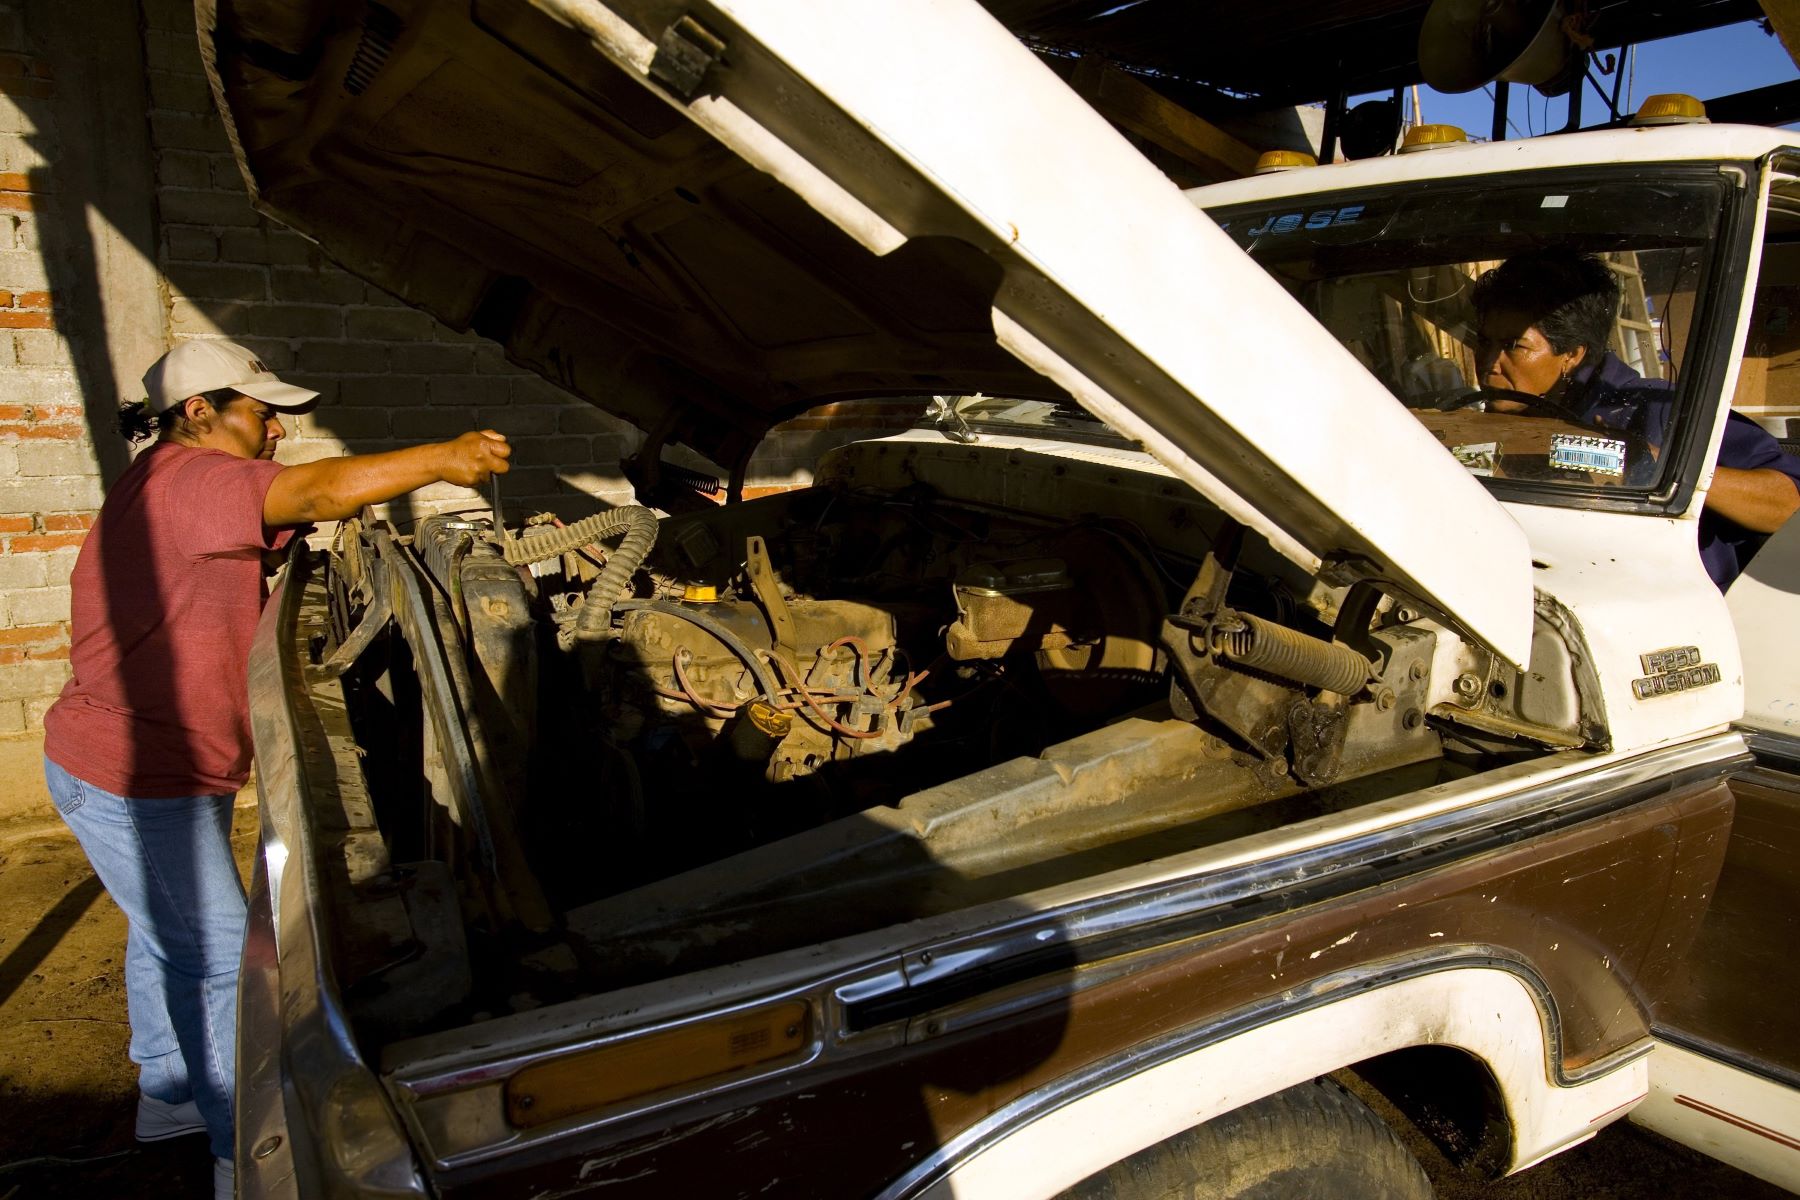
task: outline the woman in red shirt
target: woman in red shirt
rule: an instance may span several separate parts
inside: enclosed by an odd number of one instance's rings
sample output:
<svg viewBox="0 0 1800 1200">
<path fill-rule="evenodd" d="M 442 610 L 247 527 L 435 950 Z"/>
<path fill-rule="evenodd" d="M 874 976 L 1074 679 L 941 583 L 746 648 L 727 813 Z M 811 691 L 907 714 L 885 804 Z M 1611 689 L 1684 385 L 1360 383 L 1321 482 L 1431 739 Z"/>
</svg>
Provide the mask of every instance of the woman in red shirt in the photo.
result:
<svg viewBox="0 0 1800 1200">
<path fill-rule="evenodd" d="M 131 1056 L 140 1066 L 139 1139 L 153 1140 L 206 1129 L 213 1145 L 216 1195 L 231 1196 L 236 991 L 246 899 L 229 843 L 232 804 L 252 764 L 246 676 L 249 647 L 265 600 L 262 554 L 282 548 L 302 525 L 352 516 L 362 508 L 440 481 L 473 487 L 506 470 L 510 447 L 498 432 L 470 432 L 453 441 L 285 467 L 272 459 L 285 430 L 279 416 L 312 408 L 318 393 L 282 382 L 246 348 L 222 340 L 184 342 L 159 359 L 144 378 L 148 399 L 121 411 L 121 430 L 135 441 L 156 438 L 112 486 L 72 574 L 72 678 L 45 718 L 46 774 L 52 797 L 103 883 L 128 918 L 126 969 Z"/>
</svg>

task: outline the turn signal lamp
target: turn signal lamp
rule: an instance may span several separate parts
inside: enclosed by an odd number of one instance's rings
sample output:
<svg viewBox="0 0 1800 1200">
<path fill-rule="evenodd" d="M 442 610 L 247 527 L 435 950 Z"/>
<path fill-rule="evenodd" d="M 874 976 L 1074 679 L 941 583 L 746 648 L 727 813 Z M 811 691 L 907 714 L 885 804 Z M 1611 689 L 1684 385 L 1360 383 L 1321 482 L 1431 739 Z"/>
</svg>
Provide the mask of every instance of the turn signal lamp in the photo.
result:
<svg viewBox="0 0 1800 1200">
<path fill-rule="evenodd" d="M 1688 94 L 1669 93 L 1648 96 L 1631 120 L 1631 124 L 1642 126 L 1709 123 L 1704 104 L 1696 98 Z"/>
<path fill-rule="evenodd" d="M 704 1021 L 620 1041 L 531 1065 L 519 1071 L 505 1085 L 506 1117 L 515 1128 L 531 1128 L 635 1098 L 704 1081 L 713 1082 L 754 1067 L 802 1060 L 811 1044 L 810 1009 L 805 1001 L 793 1001 L 758 1010 Z"/>
<path fill-rule="evenodd" d="M 1254 174 L 1260 175 L 1304 167 L 1312 167 L 1317 165 L 1317 159 L 1312 155 L 1304 152 L 1289 150 L 1271 150 L 1260 155 L 1255 165 Z"/>
<path fill-rule="evenodd" d="M 1467 135 L 1460 127 L 1443 124 L 1420 124 L 1412 127 L 1405 133 L 1399 153 L 1410 153 L 1468 143 Z"/>
</svg>

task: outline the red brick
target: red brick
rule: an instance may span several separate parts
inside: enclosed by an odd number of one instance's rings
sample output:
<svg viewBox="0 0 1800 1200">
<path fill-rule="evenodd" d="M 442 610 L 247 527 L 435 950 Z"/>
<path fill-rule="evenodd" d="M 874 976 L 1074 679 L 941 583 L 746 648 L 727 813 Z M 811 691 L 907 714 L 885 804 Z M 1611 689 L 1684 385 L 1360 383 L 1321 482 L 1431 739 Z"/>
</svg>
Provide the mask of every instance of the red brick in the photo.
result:
<svg viewBox="0 0 1800 1200">
<path fill-rule="evenodd" d="M 48 80 L 30 79 L 0 78 L 0 95 L 30 98 L 48 98 L 55 94 L 54 84 Z"/>
<path fill-rule="evenodd" d="M 85 532 L 25 535 L 14 536 L 10 539 L 9 548 L 12 553 L 44 552 L 80 546 L 85 540 Z"/>
<path fill-rule="evenodd" d="M 25 406 L 13 405 L 0 405 L 0 421 L 27 421 L 32 419 L 33 414 L 31 409 Z"/>
<path fill-rule="evenodd" d="M 7 304 L 15 303 L 19 308 L 34 309 L 45 309 L 52 306 L 52 294 L 46 291 L 28 291 L 14 296 L 10 293 L 0 292 L 0 294 L 8 297 Z"/>
<path fill-rule="evenodd" d="M 81 425 L 63 424 L 39 424 L 21 427 L 15 427 L 6 431 L 16 433 L 20 438 L 35 439 L 80 440 L 84 435 L 84 429 Z"/>
<path fill-rule="evenodd" d="M 70 656 L 70 648 L 67 643 L 54 646 L 27 648 L 26 653 L 31 660 L 67 660 Z"/>
<path fill-rule="evenodd" d="M 0 55 L 0 77 L 35 78 L 48 79 L 53 77 L 53 69 L 47 61 L 30 59 L 19 55 Z"/>
<path fill-rule="evenodd" d="M 89 529 L 94 522 L 94 513 L 76 513 L 74 514 L 49 514 L 42 518 L 44 530 L 53 532 Z M 27 531 L 29 528 L 29 518 L 27 518 Z"/>
<path fill-rule="evenodd" d="M 28 516 L 5 516 L 0 518 L 0 534 L 11 533 L 30 533 L 34 527 L 33 517 Z"/>
<path fill-rule="evenodd" d="M 8 191 L 0 191 L 0 209 L 15 211 L 33 211 L 35 207 L 34 196 L 28 193 Z M 0 87 L 0 94 L 5 94 L 5 89 Z"/>
<path fill-rule="evenodd" d="M 20 328 L 47 329 L 55 327 L 52 314 L 45 312 L 33 312 L 13 310 L 0 311 L 0 328 Z M 4 208 L 4 194 L 0 194 L 0 208 Z"/>
<path fill-rule="evenodd" d="M 28 192 L 37 190 L 31 186 L 31 177 L 22 171 L 0 171 L 0 192 Z"/>
<path fill-rule="evenodd" d="M 67 640 L 68 631 L 61 623 L 0 629 L 0 647 L 21 646 Z"/>
<path fill-rule="evenodd" d="M 39 421 L 62 420 L 78 420 L 85 419 L 85 409 L 79 404 L 38 404 L 32 406 L 31 412 L 34 418 Z"/>
<path fill-rule="evenodd" d="M 11 648 L 0 648 L 0 665 L 14 665 L 26 661 L 26 653 L 23 649 Z"/>
</svg>

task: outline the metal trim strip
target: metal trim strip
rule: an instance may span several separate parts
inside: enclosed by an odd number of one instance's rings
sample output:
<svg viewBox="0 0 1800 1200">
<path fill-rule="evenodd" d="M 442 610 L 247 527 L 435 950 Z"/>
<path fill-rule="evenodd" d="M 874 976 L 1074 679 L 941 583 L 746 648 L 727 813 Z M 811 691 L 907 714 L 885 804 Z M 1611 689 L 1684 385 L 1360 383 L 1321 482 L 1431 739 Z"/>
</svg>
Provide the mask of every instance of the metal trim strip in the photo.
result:
<svg viewBox="0 0 1800 1200">
<path fill-rule="evenodd" d="M 356 1113 L 360 1123 L 354 1176 L 321 1152 L 295 1154 L 296 1175 L 303 1181 L 330 1181 L 325 1190 L 353 1189 L 377 1179 L 386 1195 L 428 1195 L 400 1120 L 378 1078 L 362 1058 L 339 1000 L 339 987 L 330 957 L 330 913 L 322 895 L 317 848 L 308 819 L 308 797 L 314 793 L 320 773 L 331 771 L 328 755 L 309 745 L 298 716 L 309 686 L 294 647 L 300 606 L 313 564 L 303 541 L 296 541 L 277 600 L 265 608 L 252 648 L 249 676 L 250 704 L 257 761 L 264 865 L 267 872 L 277 951 L 283 1074 L 292 1087 L 288 1111 L 289 1145 L 295 1152 L 319 1145 L 309 1136 L 321 1113 Z M 299 1136 L 292 1131 L 297 1117 L 303 1129 Z"/>
</svg>

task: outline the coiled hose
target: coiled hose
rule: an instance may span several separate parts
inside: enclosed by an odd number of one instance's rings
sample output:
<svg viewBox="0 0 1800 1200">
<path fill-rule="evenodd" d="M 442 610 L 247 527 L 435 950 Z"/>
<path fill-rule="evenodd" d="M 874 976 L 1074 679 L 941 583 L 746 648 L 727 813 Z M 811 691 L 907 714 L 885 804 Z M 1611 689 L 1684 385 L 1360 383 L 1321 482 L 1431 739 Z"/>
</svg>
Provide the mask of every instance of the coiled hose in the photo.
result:
<svg viewBox="0 0 1800 1200">
<path fill-rule="evenodd" d="M 568 552 L 624 531 L 624 538 L 592 586 L 577 616 L 574 641 L 598 641 L 609 629 L 614 608 L 633 575 L 654 546 L 658 527 L 654 511 L 643 506 L 624 506 L 603 512 L 553 531 L 515 540 L 504 546 L 505 561 L 516 566 L 524 566 Z"/>
</svg>

